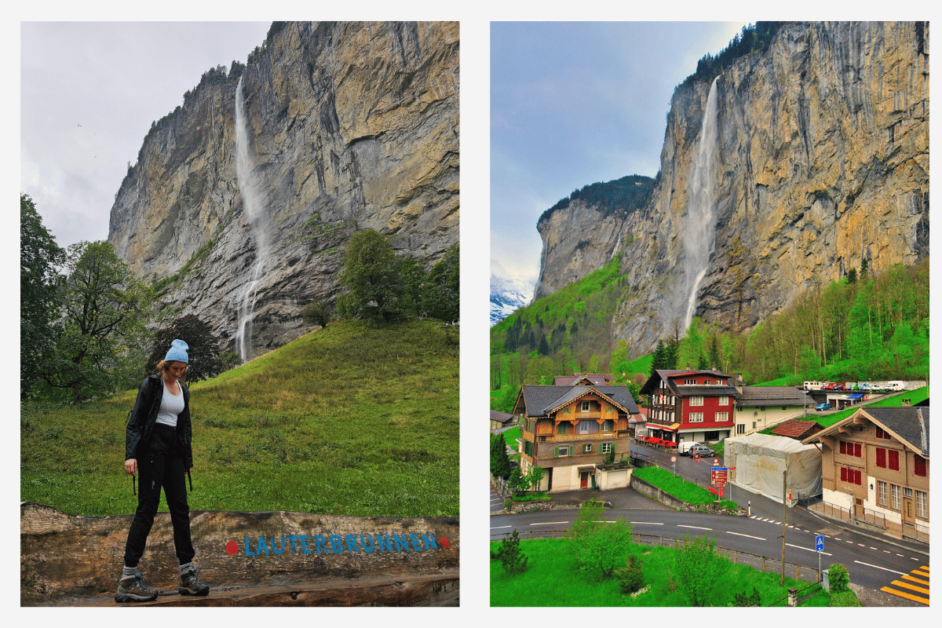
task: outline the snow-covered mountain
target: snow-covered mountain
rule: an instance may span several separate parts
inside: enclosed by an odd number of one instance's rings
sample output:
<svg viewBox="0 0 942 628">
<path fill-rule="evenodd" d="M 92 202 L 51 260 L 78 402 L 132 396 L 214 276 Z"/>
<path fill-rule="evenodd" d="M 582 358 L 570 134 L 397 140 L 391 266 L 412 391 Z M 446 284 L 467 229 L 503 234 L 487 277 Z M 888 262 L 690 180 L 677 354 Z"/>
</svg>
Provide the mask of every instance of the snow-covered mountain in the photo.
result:
<svg viewBox="0 0 942 628">
<path fill-rule="evenodd" d="M 536 271 L 527 276 L 507 271 L 496 259 L 491 259 L 491 269 L 490 324 L 493 326 L 519 308 L 528 304 L 532 297 L 537 277 Z"/>
</svg>

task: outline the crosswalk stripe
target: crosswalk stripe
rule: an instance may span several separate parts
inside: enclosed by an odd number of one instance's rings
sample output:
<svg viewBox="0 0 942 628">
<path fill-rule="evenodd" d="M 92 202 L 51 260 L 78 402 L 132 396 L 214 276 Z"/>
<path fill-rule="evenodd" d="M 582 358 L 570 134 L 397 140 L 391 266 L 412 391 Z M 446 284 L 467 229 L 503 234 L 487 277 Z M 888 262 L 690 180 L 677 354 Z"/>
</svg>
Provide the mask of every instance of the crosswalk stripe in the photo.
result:
<svg viewBox="0 0 942 628">
<path fill-rule="evenodd" d="M 907 580 L 910 580 L 914 582 L 928 586 L 930 585 L 930 581 L 916 578 L 911 575 L 904 575 L 903 578 Z M 918 575 L 922 575 L 917 572 L 912 572 Z"/>
<path fill-rule="evenodd" d="M 919 568 L 921 569 L 928 572 L 930 570 L 929 566 Z"/>
<path fill-rule="evenodd" d="M 930 577 L 930 574 L 926 572 L 923 572 L 919 569 L 915 569 L 912 573 L 916 575 L 922 576 L 928 578 Z"/>
<path fill-rule="evenodd" d="M 928 598 L 924 598 L 907 593 L 902 591 L 898 591 L 887 587 L 882 587 L 881 591 L 904 598 L 924 604 L 928 606 L 930 603 Z"/>
<path fill-rule="evenodd" d="M 891 583 L 892 586 L 902 587 L 919 593 L 923 593 L 928 596 L 930 592 L 928 588 L 919 587 L 900 580 L 896 580 Z"/>
</svg>

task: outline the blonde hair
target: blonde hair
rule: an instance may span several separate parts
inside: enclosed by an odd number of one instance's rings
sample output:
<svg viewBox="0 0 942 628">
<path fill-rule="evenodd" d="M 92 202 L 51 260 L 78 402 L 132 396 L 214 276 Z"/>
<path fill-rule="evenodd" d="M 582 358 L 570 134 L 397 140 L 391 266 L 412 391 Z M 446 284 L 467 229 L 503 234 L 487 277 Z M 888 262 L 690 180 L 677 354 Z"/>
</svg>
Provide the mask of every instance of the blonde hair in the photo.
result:
<svg viewBox="0 0 942 628">
<path fill-rule="evenodd" d="M 172 363 L 179 361 L 170 360 L 170 361 L 160 360 L 156 366 L 157 372 L 162 376 L 166 373 Z M 185 383 L 186 379 L 186 368 L 188 367 L 187 363 L 180 362 L 185 368 L 183 375 L 177 380 Z"/>
</svg>

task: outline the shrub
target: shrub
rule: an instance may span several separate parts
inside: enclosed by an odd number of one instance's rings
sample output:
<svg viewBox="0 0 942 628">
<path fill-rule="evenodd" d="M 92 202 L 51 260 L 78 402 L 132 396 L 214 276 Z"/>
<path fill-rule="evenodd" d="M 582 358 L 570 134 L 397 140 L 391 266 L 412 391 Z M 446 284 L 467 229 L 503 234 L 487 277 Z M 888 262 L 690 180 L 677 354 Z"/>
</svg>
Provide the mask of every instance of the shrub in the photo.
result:
<svg viewBox="0 0 942 628">
<path fill-rule="evenodd" d="M 507 574 L 514 575 L 524 572 L 527 568 L 528 559 L 519 546 L 519 537 L 515 528 L 510 537 L 505 538 L 498 549 L 497 556 Z"/>
<path fill-rule="evenodd" d="M 829 568 L 828 572 L 829 582 L 829 589 L 832 594 L 845 592 L 849 590 L 849 575 L 846 568 L 841 564 L 832 564 Z"/>
<path fill-rule="evenodd" d="M 753 587 L 753 592 L 749 594 L 745 592 L 734 594 L 734 606 L 741 607 L 752 607 L 761 605 L 761 597 L 756 587 Z"/>
<path fill-rule="evenodd" d="M 716 541 L 714 537 L 711 541 L 706 534 L 691 540 L 688 534 L 674 555 L 674 567 L 682 589 L 692 606 L 705 606 L 711 598 L 714 589 L 718 583 L 722 582 L 725 572 L 730 568 L 731 564 L 727 559 L 715 552 Z"/>
<path fill-rule="evenodd" d="M 627 560 L 627 567 L 616 570 L 614 574 L 619 583 L 622 593 L 629 594 L 639 590 L 643 585 L 643 564 L 640 558 L 631 554 Z"/>
<path fill-rule="evenodd" d="M 326 327 L 333 317 L 333 312 L 327 304 L 319 300 L 314 300 L 303 308 L 300 312 L 301 316 L 307 324 L 315 325 L 326 328 Z"/>
<path fill-rule="evenodd" d="M 619 519 L 612 523 L 601 523 L 601 516 L 605 508 L 596 498 L 582 504 L 578 516 L 571 529 L 565 535 L 570 551 L 584 569 L 600 573 L 603 578 L 611 577 L 617 564 L 624 560 L 629 553 L 632 545 L 632 527 L 626 519 Z"/>
</svg>

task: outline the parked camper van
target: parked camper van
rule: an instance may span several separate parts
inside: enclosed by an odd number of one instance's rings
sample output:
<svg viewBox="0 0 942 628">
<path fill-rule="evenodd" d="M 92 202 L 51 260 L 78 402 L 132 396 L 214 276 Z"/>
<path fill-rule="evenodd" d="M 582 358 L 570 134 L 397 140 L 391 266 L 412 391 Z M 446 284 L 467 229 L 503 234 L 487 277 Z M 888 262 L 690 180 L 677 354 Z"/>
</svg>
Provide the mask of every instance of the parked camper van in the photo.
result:
<svg viewBox="0 0 942 628">
<path fill-rule="evenodd" d="M 886 389 L 893 391 L 901 391 L 905 390 L 905 382 L 897 380 L 893 381 L 889 381 L 886 385 Z"/>
<path fill-rule="evenodd" d="M 822 386 L 823 386 L 822 382 L 816 381 L 804 381 L 804 388 L 806 391 L 815 390 L 821 390 Z"/>
<path fill-rule="evenodd" d="M 682 456 L 686 456 L 690 455 L 689 450 L 696 446 L 700 445 L 700 443 L 694 442 L 682 442 L 678 444 L 678 454 Z"/>
</svg>

